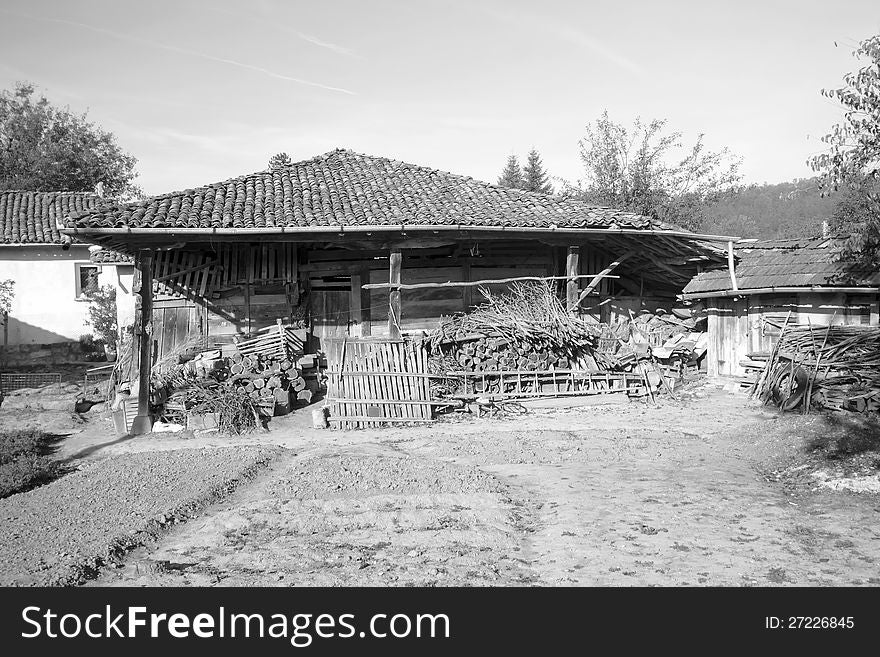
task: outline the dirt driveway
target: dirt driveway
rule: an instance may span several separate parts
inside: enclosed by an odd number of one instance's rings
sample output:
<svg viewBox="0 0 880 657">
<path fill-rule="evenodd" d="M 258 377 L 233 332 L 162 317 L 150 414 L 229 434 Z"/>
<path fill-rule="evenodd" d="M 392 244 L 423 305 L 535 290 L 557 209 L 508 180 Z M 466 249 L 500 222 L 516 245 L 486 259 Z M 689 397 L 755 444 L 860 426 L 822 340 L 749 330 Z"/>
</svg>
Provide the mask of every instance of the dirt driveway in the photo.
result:
<svg viewBox="0 0 880 657">
<path fill-rule="evenodd" d="M 832 490 L 849 480 L 819 453 L 817 445 L 833 428 L 820 417 L 779 416 L 712 388 L 687 402 L 667 402 L 656 407 L 634 404 L 537 411 L 523 418 L 438 423 L 428 427 L 346 432 L 313 431 L 294 418 L 281 430 L 236 442 L 268 442 L 288 448 L 260 476 L 194 520 L 175 526 L 156 543 L 131 553 L 118 567 L 104 570 L 97 585 L 880 585 L 880 494 Z M 224 438 L 183 440 L 159 436 L 109 446 L 112 453 L 229 444 Z M 873 487 L 879 462 L 873 462 L 857 479 Z"/>
</svg>

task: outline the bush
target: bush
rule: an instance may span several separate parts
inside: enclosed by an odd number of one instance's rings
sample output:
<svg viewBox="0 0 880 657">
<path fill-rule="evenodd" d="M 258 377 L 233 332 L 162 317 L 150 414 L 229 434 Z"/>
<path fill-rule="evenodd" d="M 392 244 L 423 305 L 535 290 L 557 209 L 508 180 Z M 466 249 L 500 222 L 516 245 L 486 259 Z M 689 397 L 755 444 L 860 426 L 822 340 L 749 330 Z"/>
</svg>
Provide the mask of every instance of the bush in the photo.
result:
<svg viewBox="0 0 880 657">
<path fill-rule="evenodd" d="M 108 284 L 98 289 L 85 294 L 90 301 L 88 325 L 93 328 L 99 342 L 114 349 L 118 337 L 116 294 L 116 289 Z"/>
<path fill-rule="evenodd" d="M 54 479 L 58 472 L 57 465 L 46 456 L 52 436 L 37 430 L 17 430 L 19 431 L 0 432 L 0 498 L 28 490 Z"/>
</svg>

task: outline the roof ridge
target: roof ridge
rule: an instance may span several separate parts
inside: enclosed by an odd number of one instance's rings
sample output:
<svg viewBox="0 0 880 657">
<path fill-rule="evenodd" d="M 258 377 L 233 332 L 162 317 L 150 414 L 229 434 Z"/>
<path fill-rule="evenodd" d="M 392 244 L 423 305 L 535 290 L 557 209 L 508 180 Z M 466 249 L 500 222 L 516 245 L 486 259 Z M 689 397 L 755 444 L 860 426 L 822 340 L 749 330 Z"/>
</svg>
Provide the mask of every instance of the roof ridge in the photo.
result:
<svg viewBox="0 0 880 657">
<path fill-rule="evenodd" d="M 98 198 L 103 198 L 94 192 L 78 191 L 64 191 L 42 190 L 32 190 L 10 189 L 0 189 L 0 194 L 23 194 L 27 193 L 40 194 L 71 195 L 75 195 L 90 196 Z"/>
</svg>

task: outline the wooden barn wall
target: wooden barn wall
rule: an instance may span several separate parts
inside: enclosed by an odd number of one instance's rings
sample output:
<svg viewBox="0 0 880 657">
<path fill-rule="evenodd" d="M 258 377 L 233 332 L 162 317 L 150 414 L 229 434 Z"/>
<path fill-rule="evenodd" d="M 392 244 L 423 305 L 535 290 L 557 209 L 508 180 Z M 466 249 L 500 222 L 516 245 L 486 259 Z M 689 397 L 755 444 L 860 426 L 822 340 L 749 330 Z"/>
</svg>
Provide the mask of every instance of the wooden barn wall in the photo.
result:
<svg viewBox="0 0 880 657">
<path fill-rule="evenodd" d="M 161 360 L 171 351 L 190 340 L 194 336 L 204 336 L 204 321 L 205 317 L 204 308 L 187 299 L 164 298 L 154 301 L 152 317 L 153 325 L 153 340 L 152 363 Z"/>
<path fill-rule="evenodd" d="M 345 331 L 354 336 L 383 336 L 388 334 L 388 291 L 380 289 L 358 291 L 361 283 L 387 283 L 389 279 L 387 252 L 366 252 L 348 251 L 340 249 L 311 251 L 305 259 L 311 292 L 314 330 L 319 340 Z M 411 283 L 482 280 L 525 276 L 545 276 L 553 273 L 558 260 L 558 249 L 532 242 L 492 242 L 426 249 L 405 249 L 400 282 Z M 404 290 L 401 294 L 402 311 L 401 326 L 403 331 L 429 330 L 437 326 L 441 317 L 460 312 L 484 300 L 475 286 Z M 351 287 L 348 302 L 337 292 L 339 286 L 350 282 Z M 487 286 L 491 293 L 508 288 L 507 284 Z M 363 260 L 363 255 L 373 256 Z"/>
<path fill-rule="evenodd" d="M 388 283 L 389 249 L 342 248 L 334 245 L 319 245 L 223 243 L 199 252 L 179 251 L 157 252 L 154 322 L 159 325 L 157 353 L 165 353 L 186 338 L 187 331 L 196 330 L 210 347 L 230 343 L 235 336 L 245 336 L 273 324 L 278 317 L 288 323 L 299 317 L 309 317 L 318 348 L 328 338 L 351 336 L 382 336 L 388 333 L 388 290 L 361 290 L 363 283 Z M 566 248 L 549 246 L 536 241 L 491 240 L 403 250 L 402 283 L 462 281 L 565 274 Z M 478 287 L 447 287 L 402 291 L 402 331 L 429 330 L 436 327 L 441 317 L 461 312 L 484 301 Z M 636 295 L 620 287 L 614 279 L 604 279 L 583 302 L 584 315 L 603 322 L 627 319 L 628 313 L 670 304 L 670 300 Z M 599 273 L 614 257 L 586 244 L 580 247 L 579 270 L 582 275 Z M 508 288 L 510 283 L 486 286 L 495 294 Z M 631 281 L 639 278 L 638 272 L 626 272 Z M 560 295 L 564 290 L 564 281 L 558 281 Z M 613 302 L 601 304 L 613 293 Z M 184 320 L 183 307 L 191 309 Z M 580 288 L 588 283 L 582 278 Z"/>
<path fill-rule="evenodd" d="M 296 245 L 234 244 L 222 244 L 211 250 L 195 251 L 158 251 L 155 256 L 153 330 L 156 359 L 194 336 L 202 337 L 206 347 L 231 343 L 234 336 L 243 336 L 274 324 L 279 317 L 288 322 L 293 317 L 299 294 Z"/>
<path fill-rule="evenodd" d="M 749 342 L 749 322 L 746 299 L 713 299 L 707 301 L 708 328 L 709 338 L 707 348 L 707 371 L 709 376 L 732 376 L 745 373 L 738 362 L 745 357 Z"/>
<path fill-rule="evenodd" d="M 781 333 L 781 326 L 789 316 L 789 322 L 805 325 L 880 325 L 878 310 L 878 295 L 856 295 L 840 293 L 807 293 L 803 294 L 773 294 L 748 296 L 735 301 L 728 299 L 707 299 L 709 341 L 707 370 L 710 376 L 733 376 L 745 373 L 739 362 L 752 353 L 770 353 Z"/>
</svg>

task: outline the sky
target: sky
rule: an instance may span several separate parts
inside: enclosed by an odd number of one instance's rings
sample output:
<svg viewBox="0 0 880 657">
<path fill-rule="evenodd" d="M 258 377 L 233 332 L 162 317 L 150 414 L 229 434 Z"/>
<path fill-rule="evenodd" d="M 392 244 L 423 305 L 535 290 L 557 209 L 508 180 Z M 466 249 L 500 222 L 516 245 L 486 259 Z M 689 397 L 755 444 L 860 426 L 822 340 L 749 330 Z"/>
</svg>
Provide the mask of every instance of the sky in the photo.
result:
<svg viewBox="0 0 880 657">
<path fill-rule="evenodd" d="M 857 64 L 851 53 L 860 40 L 880 31 L 880 3 L 875 0 L 652 1 L 388 0 L 172 0 L 0 0 L 0 89 L 10 89 L 19 79 L 32 82 L 55 103 L 88 113 L 90 119 L 115 134 L 121 147 L 138 158 L 139 186 L 151 195 L 207 184 L 264 169 L 271 155 L 283 150 L 299 161 L 339 148 L 411 162 L 495 182 L 511 153 L 524 160 L 531 147 L 538 150 L 550 175 L 576 182 L 582 175 L 578 144 L 586 126 L 606 111 L 617 121 L 660 118 L 691 142 L 702 132 L 709 149 L 728 148 L 741 158 L 744 182 L 780 182 L 811 175 L 805 159 L 823 149 L 819 140 L 841 116 L 841 108 L 819 94 L 822 88 L 835 88 Z"/>
</svg>

